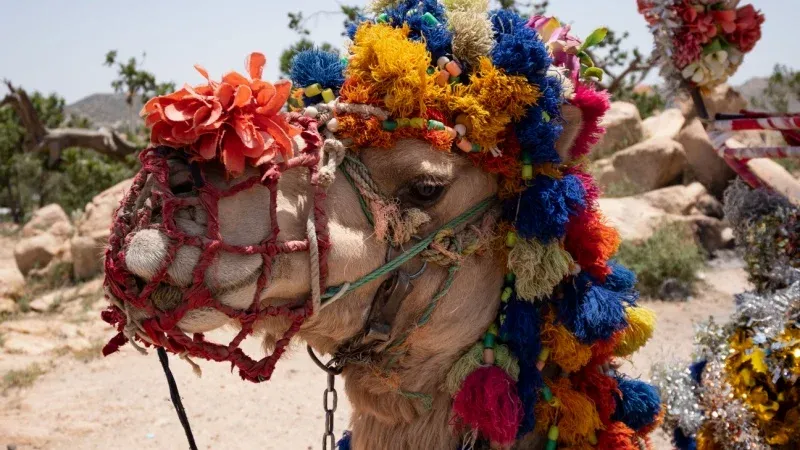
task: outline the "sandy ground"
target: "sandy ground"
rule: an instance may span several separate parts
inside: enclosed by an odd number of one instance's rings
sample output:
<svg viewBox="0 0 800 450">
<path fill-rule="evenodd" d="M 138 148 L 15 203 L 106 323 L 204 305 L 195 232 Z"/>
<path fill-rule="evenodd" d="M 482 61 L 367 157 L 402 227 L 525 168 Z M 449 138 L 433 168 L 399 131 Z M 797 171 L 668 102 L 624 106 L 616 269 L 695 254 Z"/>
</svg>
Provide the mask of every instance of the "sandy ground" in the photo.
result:
<svg viewBox="0 0 800 450">
<path fill-rule="evenodd" d="M 47 357 L 48 371 L 30 387 L 10 390 L 0 395 L 0 444 L 19 449 L 186 449 L 186 441 L 168 395 L 167 386 L 156 355 L 142 356 L 128 346 L 119 353 L 107 358 L 96 358 L 83 362 L 69 356 Z M 200 449 L 320 449 L 323 425 L 322 394 L 327 378 L 313 365 L 303 348 L 297 348 L 281 361 L 271 382 L 258 385 L 240 381 L 224 364 L 201 362 L 203 377 L 198 379 L 187 364 L 175 358 L 170 359 Z M 651 344 L 624 365 L 624 370 L 632 376 L 648 377 L 650 364 L 661 360 L 686 359 L 691 355 L 693 324 L 712 316 L 723 321 L 733 310 L 731 295 L 747 288 L 744 271 L 735 261 L 711 266 L 703 275 L 705 284 L 691 301 L 680 303 L 643 301 L 660 315 L 658 327 Z M 338 380 L 340 400 L 335 423 L 337 434 L 347 428 L 351 408 L 343 393 L 343 383 Z M 43 359 L 0 352 L 0 372 Z M 657 450 L 672 448 L 660 431 L 654 442 Z M 248 352 L 256 352 L 258 345 L 254 342 L 247 345 Z"/>
</svg>

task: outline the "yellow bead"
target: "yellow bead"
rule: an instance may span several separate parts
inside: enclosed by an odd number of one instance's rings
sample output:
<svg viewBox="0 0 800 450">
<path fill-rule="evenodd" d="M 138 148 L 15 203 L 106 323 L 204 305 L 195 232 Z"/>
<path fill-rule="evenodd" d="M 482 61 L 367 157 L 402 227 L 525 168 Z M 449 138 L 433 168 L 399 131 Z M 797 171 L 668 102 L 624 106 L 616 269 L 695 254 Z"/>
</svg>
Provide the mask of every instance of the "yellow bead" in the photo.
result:
<svg viewBox="0 0 800 450">
<path fill-rule="evenodd" d="M 594 431 L 593 431 L 589 433 L 588 440 L 591 445 L 597 445 L 598 441 L 597 437 Z"/>
<path fill-rule="evenodd" d="M 540 352 L 538 356 L 538 360 L 541 361 L 547 361 L 548 358 L 550 353 L 550 349 L 548 347 L 544 347 Z"/>
<path fill-rule="evenodd" d="M 533 177 L 533 167 L 532 165 L 524 164 L 522 168 L 522 179 L 525 180 L 531 180 Z"/>
<path fill-rule="evenodd" d="M 398 120 L 397 118 L 397 123 L 398 127 L 409 127 L 410 125 L 410 119 L 404 118 L 399 118 Z"/>
<path fill-rule="evenodd" d="M 559 436 L 559 428 L 554 425 L 549 428 L 548 433 L 548 439 L 553 441 L 557 441 Z"/>
<path fill-rule="evenodd" d="M 416 117 L 418 118 L 414 118 L 410 119 L 410 126 L 414 128 L 425 128 L 425 120 L 422 118 Z"/>
<path fill-rule="evenodd" d="M 304 90 L 304 94 L 308 97 L 313 97 L 321 94 L 322 92 L 322 88 L 320 84 L 316 83 L 306 87 Z"/>
<path fill-rule="evenodd" d="M 329 103 L 335 100 L 335 95 L 332 90 L 333 89 L 324 89 L 326 90 L 322 91 L 322 96 L 323 100 L 325 103 Z"/>
<path fill-rule="evenodd" d="M 511 231 L 509 231 L 506 236 L 506 238 L 505 243 L 507 247 L 512 248 L 514 247 L 517 241 L 517 236 L 515 232 Z"/>
</svg>

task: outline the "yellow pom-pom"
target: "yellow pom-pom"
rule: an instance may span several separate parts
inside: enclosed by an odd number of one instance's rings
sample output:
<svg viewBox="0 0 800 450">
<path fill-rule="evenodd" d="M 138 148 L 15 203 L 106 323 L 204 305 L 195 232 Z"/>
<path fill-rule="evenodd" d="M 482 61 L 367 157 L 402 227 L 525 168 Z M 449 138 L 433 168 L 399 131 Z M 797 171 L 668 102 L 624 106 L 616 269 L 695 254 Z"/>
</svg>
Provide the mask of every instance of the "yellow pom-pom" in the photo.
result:
<svg viewBox="0 0 800 450">
<path fill-rule="evenodd" d="M 620 357 L 631 355 L 640 348 L 652 337 L 656 322 L 656 316 L 655 312 L 647 308 L 639 306 L 629 306 L 625 308 L 628 327 L 623 330 L 621 337 L 614 351 L 615 355 Z"/>
<path fill-rule="evenodd" d="M 568 275 L 573 261 L 570 255 L 561 246 L 559 242 L 554 242 L 543 246 L 538 240 L 519 239 L 509 253 L 508 260 L 508 267 L 516 276 L 516 290 L 519 297 L 531 301 L 548 296 L 552 293 L 553 289 L 564 277 Z"/>
<path fill-rule="evenodd" d="M 593 402 L 585 395 L 573 389 L 568 378 L 560 378 L 554 381 L 546 381 L 554 397 L 558 399 L 557 408 L 544 401 L 537 402 L 535 410 L 536 424 L 536 431 L 540 434 L 544 434 L 553 425 L 558 425 L 560 442 L 570 445 L 576 445 L 588 442 L 590 435 L 603 427 L 602 423 Z"/>
</svg>

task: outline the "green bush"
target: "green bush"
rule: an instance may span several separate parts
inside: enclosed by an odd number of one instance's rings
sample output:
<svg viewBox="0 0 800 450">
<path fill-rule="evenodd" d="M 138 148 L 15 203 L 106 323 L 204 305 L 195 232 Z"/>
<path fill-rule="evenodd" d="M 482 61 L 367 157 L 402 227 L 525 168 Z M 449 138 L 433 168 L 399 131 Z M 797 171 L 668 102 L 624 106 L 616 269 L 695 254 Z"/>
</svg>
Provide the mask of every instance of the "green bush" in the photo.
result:
<svg viewBox="0 0 800 450">
<path fill-rule="evenodd" d="M 704 256 L 701 249 L 695 241 L 692 231 L 685 223 L 674 222 L 664 224 L 657 228 L 651 237 L 642 243 L 623 242 L 617 255 L 618 260 L 636 273 L 639 281 L 638 288 L 643 295 L 654 297 L 660 296 L 660 290 L 665 281 L 672 279 L 677 281 L 690 289 L 696 280 L 696 273 L 704 265 Z"/>
</svg>

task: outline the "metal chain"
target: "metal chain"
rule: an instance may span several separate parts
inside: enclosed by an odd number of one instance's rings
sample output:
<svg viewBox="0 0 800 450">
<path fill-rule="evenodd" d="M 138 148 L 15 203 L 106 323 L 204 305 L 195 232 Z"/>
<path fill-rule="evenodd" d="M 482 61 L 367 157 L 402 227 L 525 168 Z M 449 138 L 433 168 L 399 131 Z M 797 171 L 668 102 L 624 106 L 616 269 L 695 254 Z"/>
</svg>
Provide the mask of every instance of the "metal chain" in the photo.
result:
<svg viewBox="0 0 800 450">
<path fill-rule="evenodd" d="M 335 374 L 331 372 L 328 372 L 328 380 L 326 389 L 323 396 L 323 407 L 326 415 L 325 424 L 325 432 L 323 435 L 323 450 L 334 450 L 336 446 L 335 436 L 333 432 L 334 424 L 334 414 L 337 408 L 338 400 L 338 396 L 334 386 L 335 382 Z M 328 396 L 332 394 L 332 398 Z"/>
<path fill-rule="evenodd" d="M 334 414 L 338 405 L 338 394 L 335 388 L 335 377 L 342 373 L 343 368 L 338 359 L 334 358 L 324 364 L 316 355 L 311 347 L 307 345 L 307 350 L 309 355 L 318 367 L 327 373 L 327 386 L 323 395 L 323 408 L 325 412 L 325 430 L 322 445 L 323 450 L 336 450 L 336 439 L 333 431 L 334 427 Z"/>
</svg>

